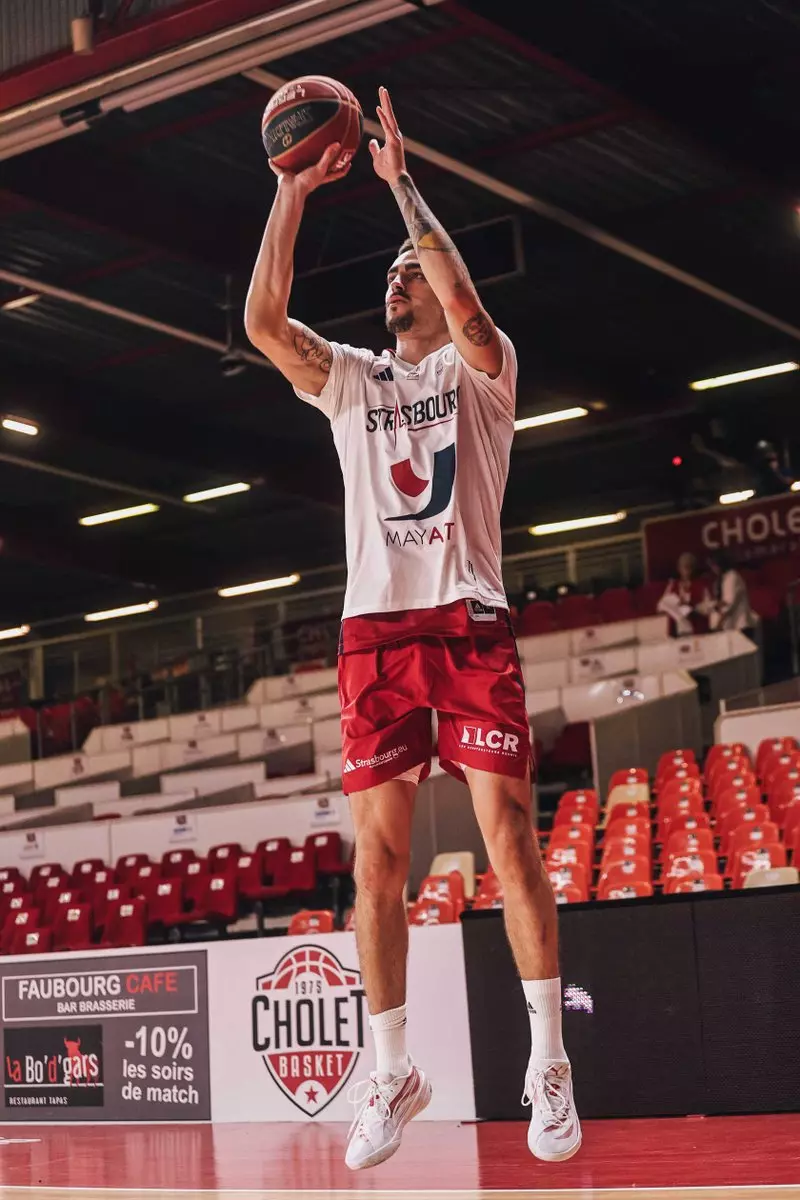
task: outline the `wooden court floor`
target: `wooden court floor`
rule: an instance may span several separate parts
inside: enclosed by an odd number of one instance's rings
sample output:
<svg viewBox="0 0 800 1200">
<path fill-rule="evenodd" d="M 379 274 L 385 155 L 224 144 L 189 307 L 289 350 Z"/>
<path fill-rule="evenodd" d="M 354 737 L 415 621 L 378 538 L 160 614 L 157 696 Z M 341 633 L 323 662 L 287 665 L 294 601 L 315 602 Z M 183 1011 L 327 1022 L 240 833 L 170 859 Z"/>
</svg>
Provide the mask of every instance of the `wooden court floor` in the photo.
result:
<svg viewBox="0 0 800 1200">
<path fill-rule="evenodd" d="M 800 1200 L 800 1115 L 586 1122 L 581 1152 L 566 1164 L 542 1164 L 528 1155 L 524 1125 L 515 1123 L 459 1124 L 417 1122 L 408 1127 L 400 1153 L 380 1168 L 354 1176 L 342 1163 L 346 1127 L 338 1124 L 163 1125 L 153 1126 L 7 1124 L 0 1128 L 0 1191 L 3 1200 L 74 1196 L 74 1200 L 152 1200 L 153 1192 L 234 1200 L 252 1196 L 289 1198 L 331 1196 L 347 1200 L 418 1200 L 439 1195 L 458 1200 L 549 1200 L 759 1200 Z"/>
</svg>

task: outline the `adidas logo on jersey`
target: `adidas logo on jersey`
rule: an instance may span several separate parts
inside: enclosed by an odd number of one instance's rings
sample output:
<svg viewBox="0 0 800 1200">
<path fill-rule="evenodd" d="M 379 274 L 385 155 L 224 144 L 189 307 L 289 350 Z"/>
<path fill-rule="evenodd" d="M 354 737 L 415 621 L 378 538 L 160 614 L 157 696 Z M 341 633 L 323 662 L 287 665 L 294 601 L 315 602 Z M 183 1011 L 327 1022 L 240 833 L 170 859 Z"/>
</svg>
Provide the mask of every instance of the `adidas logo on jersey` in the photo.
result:
<svg viewBox="0 0 800 1200">
<path fill-rule="evenodd" d="M 392 368 L 388 367 L 373 375 L 374 379 L 385 382 L 393 382 L 394 378 Z"/>
<path fill-rule="evenodd" d="M 352 771 L 356 769 L 356 768 L 352 761 L 348 758 L 345 763 L 343 770 L 343 773 L 347 773 Z"/>
</svg>

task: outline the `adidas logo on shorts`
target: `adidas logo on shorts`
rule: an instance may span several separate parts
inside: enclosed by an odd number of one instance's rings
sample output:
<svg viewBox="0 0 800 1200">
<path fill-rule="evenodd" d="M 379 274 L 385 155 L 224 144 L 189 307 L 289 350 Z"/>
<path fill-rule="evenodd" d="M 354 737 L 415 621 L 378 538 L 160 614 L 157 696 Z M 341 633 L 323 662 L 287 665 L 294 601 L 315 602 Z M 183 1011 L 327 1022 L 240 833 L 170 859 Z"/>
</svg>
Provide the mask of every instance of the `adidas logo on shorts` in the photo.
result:
<svg viewBox="0 0 800 1200">
<path fill-rule="evenodd" d="M 343 773 L 347 773 L 352 771 L 356 769 L 356 768 L 352 761 L 348 758 L 345 763 L 343 769 Z"/>
</svg>

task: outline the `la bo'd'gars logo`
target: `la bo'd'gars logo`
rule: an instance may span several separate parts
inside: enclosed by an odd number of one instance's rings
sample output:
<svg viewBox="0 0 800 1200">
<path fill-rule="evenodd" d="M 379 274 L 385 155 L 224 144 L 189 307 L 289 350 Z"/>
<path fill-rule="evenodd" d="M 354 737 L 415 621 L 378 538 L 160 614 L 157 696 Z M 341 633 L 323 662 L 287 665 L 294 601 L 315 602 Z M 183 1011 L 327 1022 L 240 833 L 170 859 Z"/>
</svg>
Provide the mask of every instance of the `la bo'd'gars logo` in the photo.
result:
<svg viewBox="0 0 800 1200">
<path fill-rule="evenodd" d="M 255 994 L 251 1001 L 252 1044 L 272 1078 L 287 1098 L 306 1115 L 314 1117 L 324 1110 L 341 1091 L 352 1075 L 364 1046 L 366 1024 L 366 1002 L 360 971 L 346 967 L 326 948 L 311 944 L 295 947 L 282 957 L 271 972 L 257 978 Z"/>
</svg>

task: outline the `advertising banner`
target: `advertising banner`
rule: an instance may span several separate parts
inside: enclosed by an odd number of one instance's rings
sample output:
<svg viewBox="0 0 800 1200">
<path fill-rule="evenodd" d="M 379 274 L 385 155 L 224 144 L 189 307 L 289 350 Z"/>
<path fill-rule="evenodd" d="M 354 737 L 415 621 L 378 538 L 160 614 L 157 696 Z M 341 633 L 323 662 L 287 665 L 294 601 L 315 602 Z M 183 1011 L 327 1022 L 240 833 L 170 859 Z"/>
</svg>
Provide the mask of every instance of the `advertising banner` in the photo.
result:
<svg viewBox="0 0 800 1200">
<path fill-rule="evenodd" d="M 353 934 L 341 933 L 321 937 L 267 938 L 221 944 L 209 958 L 209 1009 L 212 1032 L 211 1083 L 214 1121 L 351 1121 L 353 1111 L 346 1097 L 351 1085 L 367 1078 L 375 1066 L 366 999 Z M 433 1098 L 425 1119 L 472 1120 L 475 1113 L 463 946 L 460 926 L 411 929 L 408 988 L 410 1052 L 433 1080 Z"/>
<path fill-rule="evenodd" d="M 791 494 L 760 499 L 727 507 L 716 507 L 669 517 L 653 518 L 642 523 L 647 576 L 650 581 L 666 580 L 675 575 L 678 556 L 685 552 L 695 555 L 702 572 L 710 552 L 723 549 L 736 564 L 757 566 L 759 562 L 771 557 L 793 554 L 800 551 L 800 494 Z"/>
<path fill-rule="evenodd" d="M 0 965 L 0 1000 L 2 1005 L 3 1059 L 2 1121 L 193 1121 L 210 1119 L 206 951 L 165 953 L 138 952 L 123 955 L 5 960 Z"/>
</svg>

